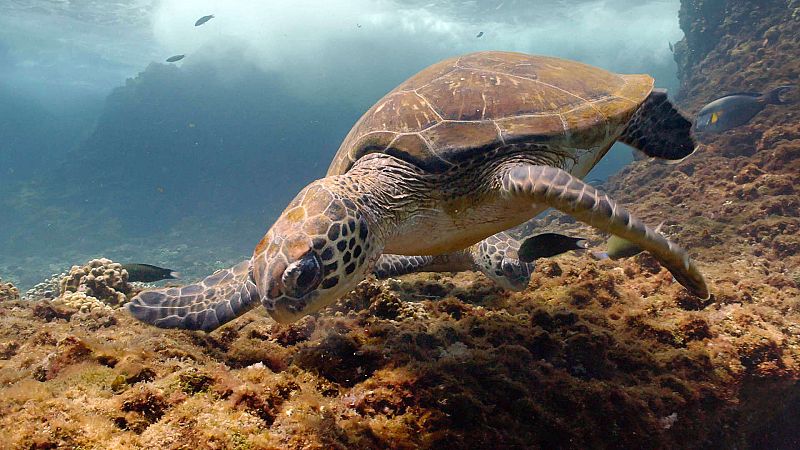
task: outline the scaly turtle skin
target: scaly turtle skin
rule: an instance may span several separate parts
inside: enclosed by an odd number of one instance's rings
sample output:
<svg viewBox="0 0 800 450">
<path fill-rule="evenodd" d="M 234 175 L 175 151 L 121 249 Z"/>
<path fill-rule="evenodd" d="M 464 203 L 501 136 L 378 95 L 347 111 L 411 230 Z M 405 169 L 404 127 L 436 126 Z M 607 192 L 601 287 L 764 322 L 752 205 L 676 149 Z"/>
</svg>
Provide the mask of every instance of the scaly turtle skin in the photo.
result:
<svg viewBox="0 0 800 450">
<path fill-rule="evenodd" d="M 311 183 L 299 193 L 256 246 L 251 261 L 218 273 L 195 285 L 142 292 L 129 303 L 129 311 L 136 317 L 157 326 L 212 330 L 260 302 L 277 322 L 291 322 L 335 302 L 369 274 L 383 253 L 407 255 L 438 255 L 458 251 L 525 221 L 551 206 L 599 229 L 631 241 L 653 255 L 695 296 L 709 298 L 706 282 L 685 251 L 639 221 L 609 197 L 580 180 L 618 139 L 654 157 L 682 159 L 695 150 L 688 121 L 673 108 L 663 91 L 653 90 L 653 79 L 646 75 L 617 75 L 595 67 L 556 58 L 503 52 L 481 52 L 445 60 L 418 73 L 382 98 L 360 118 L 339 148 L 326 177 Z"/>
<path fill-rule="evenodd" d="M 534 268 L 534 263 L 526 263 L 519 260 L 517 253 L 521 243 L 505 232 L 500 232 L 464 249 L 441 255 L 407 255 L 385 254 L 380 257 L 373 270 L 374 274 L 380 279 L 398 276 L 418 272 L 457 272 L 471 270 L 476 270 L 481 272 L 505 289 L 515 291 L 524 290 L 527 286 Z"/>
<path fill-rule="evenodd" d="M 410 255 L 382 254 L 372 272 L 381 279 L 419 272 L 456 272 L 473 270 L 481 272 L 506 290 L 521 291 L 526 289 L 535 266 L 533 261 L 539 258 L 556 256 L 571 250 L 583 250 L 589 246 L 585 239 L 553 233 L 545 233 L 531 236 L 520 242 L 505 232 L 500 232 L 465 249 L 441 255 Z M 526 261 L 520 249 L 526 246 L 531 261 Z"/>
</svg>

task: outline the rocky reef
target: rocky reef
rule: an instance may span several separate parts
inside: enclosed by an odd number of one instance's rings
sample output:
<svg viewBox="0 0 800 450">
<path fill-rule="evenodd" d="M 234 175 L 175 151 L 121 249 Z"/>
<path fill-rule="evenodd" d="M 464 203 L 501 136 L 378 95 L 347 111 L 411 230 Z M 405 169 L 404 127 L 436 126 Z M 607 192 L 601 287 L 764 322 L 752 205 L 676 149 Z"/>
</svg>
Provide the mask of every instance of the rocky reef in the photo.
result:
<svg viewBox="0 0 800 450">
<path fill-rule="evenodd" d="M 800 125 L 797 104 L 767 107 L 749 124 L 724 134 L 700 136 L 700 150 L 675 166 L 651 160 L 636 161 L 607 182 L 604 188 L 651 225 L 664 221 L 663 232 L 689 249 L 709 280 L 713 295 L 707 302 L 689 296 L 647 253 L 623 261 L 594 261 L 585 254 L 570 254 L 539 262 L 526 292 L 506 293 L 478 273 L 420 274 L 397 280 L 368 280 L 334 306 L 291 325 L 276 324 L 259 308 L 209 334 L 159 329 L 138 323 L 119 308 L 132 291 L 110 260 L 72 268 L 56 302 L 31 293 L 32 301 L 0 301 L 0 442 L 11 448 L 409 448 L 750 448 L 793 449 L 800 445 L 800 179 Z M 727 0 L 684 0 L 680 19 L 687 36 L 676 52 L 683 84 L 680 107 L 690 113 L 729 91 L 762 91 L 797 79 L 800 68 L 800 6 L 795 2 Z M 530 224 L 531 229 L 568 231 L 600 245 L 605 237 L 563 215 L 553 213 Z"/>
</svg>

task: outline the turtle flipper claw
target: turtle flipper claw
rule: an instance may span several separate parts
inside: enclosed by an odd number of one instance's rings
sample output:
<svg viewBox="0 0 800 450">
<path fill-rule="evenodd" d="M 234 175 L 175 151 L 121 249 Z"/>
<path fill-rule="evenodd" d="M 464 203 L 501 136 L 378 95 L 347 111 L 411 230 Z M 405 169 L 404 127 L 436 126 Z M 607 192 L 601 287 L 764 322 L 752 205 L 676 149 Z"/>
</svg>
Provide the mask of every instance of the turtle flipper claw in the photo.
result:
<svg viewBox="0 0 800 450">
<path fill-rule="evenodd" d="M 127 306 L 128 311 L 139 320 L 163 328 L 174 328 L 210 331 L 239 316 L 258 304 L 259 298 L 255 284 L 251 281 L 250 272 L 251 261 L 247 260 L 229 269 L 218 271 L 199 282 L 181 287 L 162 288 L 144 291 L 135 296 Z"/>
</svg>

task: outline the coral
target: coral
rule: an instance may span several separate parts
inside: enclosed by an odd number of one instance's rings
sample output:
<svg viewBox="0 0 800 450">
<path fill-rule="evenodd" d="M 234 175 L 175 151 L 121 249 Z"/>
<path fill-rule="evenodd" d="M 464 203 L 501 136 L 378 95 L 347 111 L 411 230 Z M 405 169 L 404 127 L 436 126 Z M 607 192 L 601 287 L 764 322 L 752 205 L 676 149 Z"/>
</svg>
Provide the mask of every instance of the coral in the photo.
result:
<svg viewBox="0 0 800 450">
<path fill-rule="evenodd" d="M 17 288 L 13 284 L 9 282 L 3 282 L 0 278 L 0 302 L 2 301 L 19 300 L 19 292 Z"/>
<path fill-rule="evenodd" d="M 86 292 L 78 292 L 66 291 L 54 301 L 56 302 L 72 308 L 77 309 L 82 312 L 89 312 L 99 310 L 109 310 L 112 308 L 94 297 L 86 295 Z"/>
<path fill-rule="evenodd" d="M 68 274 L 60 279 L 59 284 L 61 297 L 68 293 L 76 293 L 85 294 L 84 300 L 79 300 L 75 295 L 70 296 L 70 301 L 84 305 L 91 303 L 93 298 L 107 305 L 118 307 L 124 305 L 128 299 L 125 294 L 131 294 L 132 288 L 128 282 L 128 274 L 119 264 L 104 258 L 92 260 L 82 266 L 73 266 Z"/>
<path fill-rule="evenodd" d="M 36 284 L 23 295 L 23 299 L 26 300 L 53 299 L 59 294 L 60 290 L 59 281 L 68 274 L 65 272 L 58 274 L 53 274 L 51 277 L 44 281 Z"/>
</svg>

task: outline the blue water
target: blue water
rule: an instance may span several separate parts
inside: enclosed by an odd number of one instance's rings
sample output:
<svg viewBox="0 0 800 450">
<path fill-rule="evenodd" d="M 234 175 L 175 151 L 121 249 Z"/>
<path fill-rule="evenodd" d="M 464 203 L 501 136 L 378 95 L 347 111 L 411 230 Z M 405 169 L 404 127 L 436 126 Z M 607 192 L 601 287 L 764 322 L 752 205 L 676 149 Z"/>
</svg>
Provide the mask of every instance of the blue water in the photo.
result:
<svg viewBox="0 0 800 450">
<path fill-rule="evenodd" d="M 247 2 L 122 0 L 117 2 L 57 2 L 34 0 L 11 0 L 0 3 L 0 276 L 25 288 L 72 265 L 100 255 L 120 261 L 158 264 L 197 277 L 246 257 L 274 219 L 302 186 L 324 175 L 331 158 L 355 120 L 380 97 L 404 79 L 440 59 L 476 50 L 501 49 L 576 59 L 622 73 L 651 73 L 660 87 L 677 90 L 676 66 L 667 44 L 683 37 L 676 20 L 680 1 L 433 1 Z M 587 178 L 603 179 L 631 161 L 630 149 L 619 143 Z M 198 28 L 193 21 L 206 13 L 217 17 Z M 175 54 L 188 55 L 172 65 L 164 59 Z"/>
</svg>

